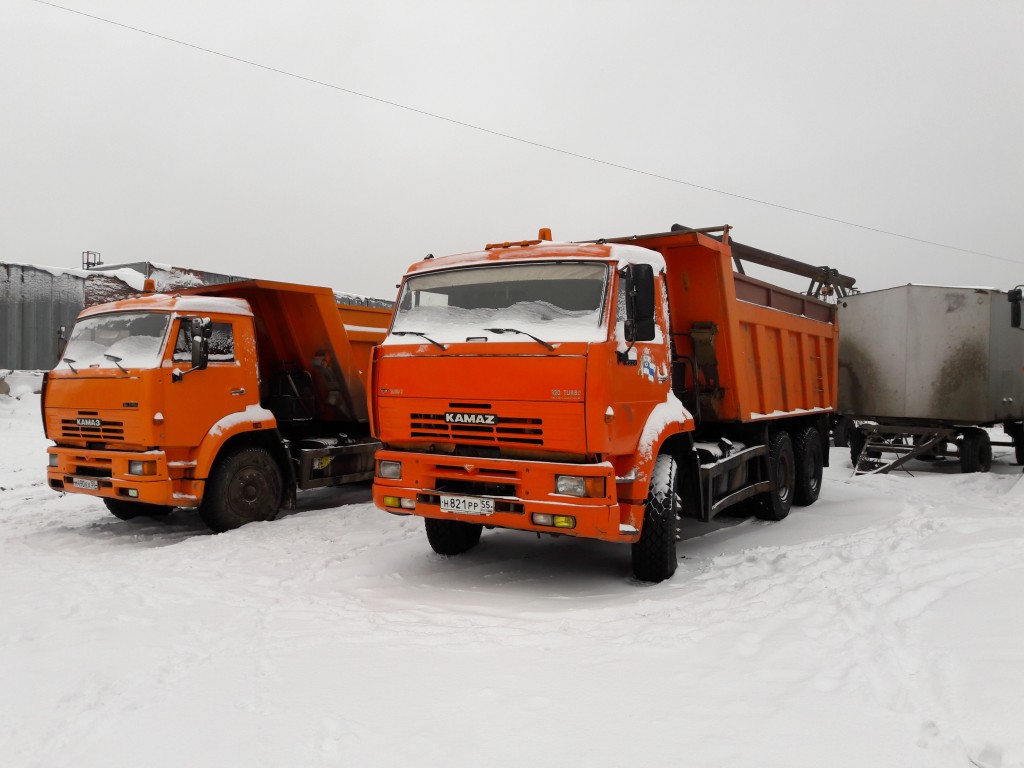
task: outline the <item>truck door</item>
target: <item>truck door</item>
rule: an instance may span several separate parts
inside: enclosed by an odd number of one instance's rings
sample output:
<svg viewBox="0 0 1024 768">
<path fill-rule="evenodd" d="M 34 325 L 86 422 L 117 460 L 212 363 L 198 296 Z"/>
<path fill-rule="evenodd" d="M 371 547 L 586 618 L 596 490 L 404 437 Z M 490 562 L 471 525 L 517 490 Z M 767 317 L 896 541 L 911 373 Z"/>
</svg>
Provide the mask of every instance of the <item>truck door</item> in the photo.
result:
<svg viewBox="0 0 1024 768">
<path fill-rule="evenodd" d="M 639 338 L 630 345 L 627 341 L 626 324 L 629 315 L 626 271 L 619 271 L 615 323 L 615 336 L 620 351 L 611 361 L 612 369 L 609 375 L 609 387 L 615 415 L 611 436 L 613 454 L 632 453 L 650 414 L 657 405 L 664 402 L 671 386 L 665 311 L 664 282 L 663 275 L 654 274 L 653 281 L 655 316 L 655 331 L 652 338 Z"/>
<path fill-rule="evenodd" d="M 258 403 L 259 398 L 252 324 L 249 317 L 214 318 L 208 366 L 205 370 L 191 370 L 191 344 L 188 318 L 178 318 L 173 329 L 175 343 L 171 345 L 163 365 L 168 375 L 165 381 L 166 403 L 163 415 L 167 445 L 197 448 L 216 423 L 229 414 L 244 411 L 248 405 Z M 179 381 L 173 381 L 172 372 L 176 369 L 184 374 Z"/>
</svg>

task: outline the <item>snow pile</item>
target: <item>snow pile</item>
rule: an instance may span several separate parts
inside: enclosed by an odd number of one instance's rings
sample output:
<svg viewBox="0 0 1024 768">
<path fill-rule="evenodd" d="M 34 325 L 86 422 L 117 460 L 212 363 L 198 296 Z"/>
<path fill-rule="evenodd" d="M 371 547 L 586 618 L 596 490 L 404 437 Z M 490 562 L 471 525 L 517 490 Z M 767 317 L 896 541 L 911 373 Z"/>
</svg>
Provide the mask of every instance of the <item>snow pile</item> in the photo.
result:
<svg viewBox="0 0 1024 768">
<path fill-rule="evenodd" d="M 45 451 L 35 395 L 0 399 L 0 676 L 0 766 L 372 766 L 672 765 L 755 767 L 1024 766 L 1024 518 L 1020 469 L 998 448 L 992 474 L 963 476 L 940 464 L 907 474 L 851 479 L 847 451 L 834 450 L 820 501 L 777 524 L 731 517 L 710 525 L 685 522 L 675 578 L 654 587 L 631 580 L 627 546 L 489 530 L 476 550 L 450 560 L 430 553 L 419 519 L 394 517 L 373 509 L 366 486 L 303 495 L 298 513 L 217 536 L 208 533 L 193 512 L 177 511 L 164 520 L 118 521 L 91 497 L 53 493 L 45 485 Z"/>
</svg>

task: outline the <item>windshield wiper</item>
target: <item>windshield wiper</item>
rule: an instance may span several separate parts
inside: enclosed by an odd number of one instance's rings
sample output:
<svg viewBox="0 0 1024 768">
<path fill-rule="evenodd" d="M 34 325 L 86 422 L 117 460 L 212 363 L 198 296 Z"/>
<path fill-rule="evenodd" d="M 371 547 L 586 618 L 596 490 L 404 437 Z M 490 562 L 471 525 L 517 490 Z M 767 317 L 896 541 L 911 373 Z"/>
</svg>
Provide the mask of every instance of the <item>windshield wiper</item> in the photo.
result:
<svg viewBox="0 0 1024 768">
<path fill-rule="evenodd" d="M 109 354 L 104 354 L 104 357 L 114 362 L 117 367 L 123 372 L 127 374 L 127 370 L 121 366 L 120 362 L 123 358 L 119 357 Z"/>
<path fill-rule="evenodd" d="M 447 349 L 444 345 L 430 338 L 425 333 L 414 331 L 392 331 L 391 335 L 401 336 L 406 335 L 413 335 L 421 337 L 435 346 L 443 350 Z"/>
<path fill-rule="evenodd" d="M 63 357 L 62 359 L 75 374 L 77 375 L 78 372 L 71 363 L 77 362 L 75 360 L 67 357 Z"/>
<path fill-rule="evenodd" d="M 513 328 L 484 328 L 485 331 L 498 334 L 511 333 L 525 335 L 536 341 L 546 348 L 550 351 L 554 351 L 555 350 L 554 346 L 530 333 Z"/>
</svg>

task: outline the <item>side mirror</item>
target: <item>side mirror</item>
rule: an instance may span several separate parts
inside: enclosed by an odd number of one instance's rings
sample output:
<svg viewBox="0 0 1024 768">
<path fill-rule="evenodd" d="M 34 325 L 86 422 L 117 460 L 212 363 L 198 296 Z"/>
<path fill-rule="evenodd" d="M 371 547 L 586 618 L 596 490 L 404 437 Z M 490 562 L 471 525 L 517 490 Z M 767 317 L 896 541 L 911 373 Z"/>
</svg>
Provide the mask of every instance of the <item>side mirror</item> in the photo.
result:
<svg viewBox="0 0 1024 768">
<path fill-rule="evenodd" d="M 624 325 L 625 336 L 628 343 L 654 340 L 656 328 L 655 317 L 655 292 L 653 267 L 648 264 L 633 264 L 626 267 L 623 272 L 626 283 L 626 303 L 627 315 Z"/>
<path fill-rule="evenodd" d="M 207 367 L 209 359 L 209 340 L 212 335 L 212 323 L 210 319 L 194 317 L 190 319 L 191 350 L 192 368 L 196 370 L 202 370 Z"/>
</svg>

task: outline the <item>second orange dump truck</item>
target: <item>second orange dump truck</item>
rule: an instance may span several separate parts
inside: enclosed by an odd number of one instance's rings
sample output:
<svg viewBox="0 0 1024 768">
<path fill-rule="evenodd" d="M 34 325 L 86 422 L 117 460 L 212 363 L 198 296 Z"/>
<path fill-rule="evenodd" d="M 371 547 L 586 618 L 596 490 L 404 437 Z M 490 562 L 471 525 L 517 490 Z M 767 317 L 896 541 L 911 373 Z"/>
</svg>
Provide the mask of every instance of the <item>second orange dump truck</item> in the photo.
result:
<svg viewBox="0 0 1024 768">
<path fill-rule="evenodd" d="M 828 456 L 828 418 L 836 407 L 837 333 L 835 305 L 818 298 L 851 290 L 853 279 L 730 241 L 728 226 L 696 230 L 678 227 L 666 233 L 574 243 L 553 243 L 546 229 L 539 240 L 489 245 L 484 251 L 422 261 L 412 266 L 403 281 L 389 335 L 375 350 L 370 384 L 372 428 L 384 445 L 375 458 L 374 503 L 388 512 L 424 516 L 429 544 L 439 553 L 454 556 L 476 545 L 485 526 L 568 535 L 631 544 L 634 575 L 644 581 L 662 581 L 675 572 L 677 527 L 680 516 L 707 521 L 729 507 L 746 502 L 761 519 L 781 520 L 793 505 L 815 502 Z M 743 262 L 752 262 L 811 278 L 807 296 L 744 275 Z"/>
<path fill-rule="evenodd" d="M 151 293 L 83 310 L 57 366 L 47 375 L 42 398 L 45 432 L 55 445 L 49 448 L 48 483 L 53 490 L 95 495 L 119 518 L 164 514 L 177 507 L 196 508 L 211 530 L 222 531 L 276 516 L 280 507 L 294 505 L 296 491 L 368 479 L 373 475 L 373 453 L 380 444 L 369 436 L 365 383 L 372 346 L 383 339 L 392 311 L 381 307 L 338 304 L 331 289 L 265 281 L 250 281 L 192 289 L 173 295 Z"/>
</svg>

